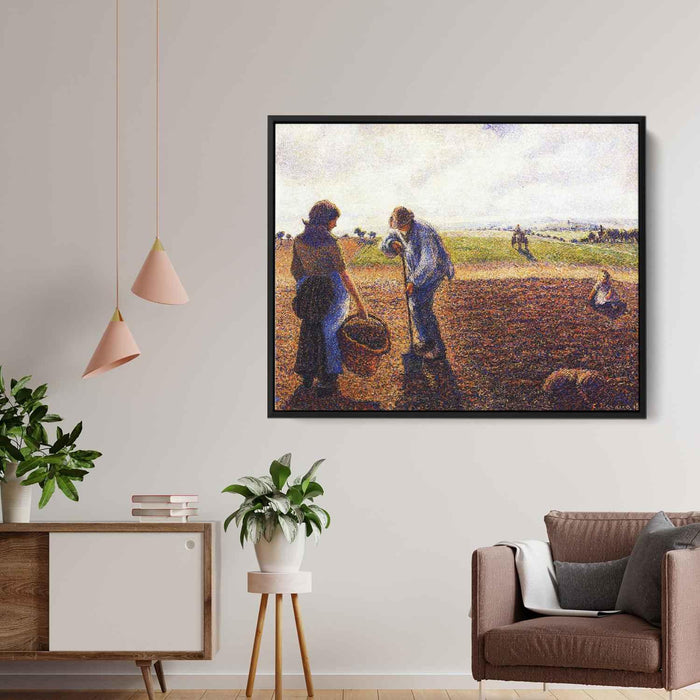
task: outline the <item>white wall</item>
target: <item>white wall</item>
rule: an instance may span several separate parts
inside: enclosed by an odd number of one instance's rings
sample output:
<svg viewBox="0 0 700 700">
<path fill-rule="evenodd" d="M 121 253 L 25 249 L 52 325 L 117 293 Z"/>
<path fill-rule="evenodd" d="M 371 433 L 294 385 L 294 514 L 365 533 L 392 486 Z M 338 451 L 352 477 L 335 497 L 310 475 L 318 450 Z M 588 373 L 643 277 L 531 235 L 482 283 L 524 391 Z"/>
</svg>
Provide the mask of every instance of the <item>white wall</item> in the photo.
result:
<svg viewBox="0 0 700 700">
<path fill-rule="evenodd" d="M 79 505 L 58 497 L 37 518 L 83 520 L 128 519 L 131 493 L 174 489 L 200 493 L 204 519 L 223 520 L 238 500 L 219 491 L 244 473 L 263 473 L 270 459 L 290 450 L 299 469 L 322 455 L 328 460 L 321 474 L 334 524 L 305 562 L 314 573 L 315 592 L 302 600 L 313 670 L 331 683 L 362 684 L 368 674 L 400 674 L 378 682 L 404 687 L 408 674 L 428 674 L 427 685 L 468 671 L 469 556 L 473 548 L 505 538 L 543 535 L 542 516 L 550 509 L 693 509 L 699 507 L 697 309 L 700 71 L 697 55 L 697 2 L 531 0 L 402 2 L 384 0 L 265 2 L 161 0 L 162 237 L 193 301 L 183 309 L 150 305 L 124 292 L 122 310 L 144 355 L 117 371 L 84 382 L 79 378 L 113 309 L 113 68 L 113 3 L 106 0 L 0 0 L 0 262 L 0 357 L 8 372 L 50 382 L 52 408 L 71 421 L 85 420 L 84 445 L 104 451 L 98 467 L 82 486 Z M 267 114 L 644 114 L 648 115 L 649 419 L 645 421 L 495 420 L 267 420 L 266 416 L 266 118 Z M 130 285 L 153 238 L 153 2 L 122 0 L 122 261 L 124 290 Z M 252 551 L 241 551 L 234 533 L 223 544 L 223 647 L 213 662 L 169 664 L 175 674 L 222 674 L 222 684 L 246 672 L 257 604 L 245 591 L 245 571 L 255 566 Z M 5 673 L 134 673 L 132 664 L 2 664 Z M 300 673 L 290 617 L 286 632 L 289 673 Z M 269 632 L 259 671 L 272 673 Z"/>
</svg>

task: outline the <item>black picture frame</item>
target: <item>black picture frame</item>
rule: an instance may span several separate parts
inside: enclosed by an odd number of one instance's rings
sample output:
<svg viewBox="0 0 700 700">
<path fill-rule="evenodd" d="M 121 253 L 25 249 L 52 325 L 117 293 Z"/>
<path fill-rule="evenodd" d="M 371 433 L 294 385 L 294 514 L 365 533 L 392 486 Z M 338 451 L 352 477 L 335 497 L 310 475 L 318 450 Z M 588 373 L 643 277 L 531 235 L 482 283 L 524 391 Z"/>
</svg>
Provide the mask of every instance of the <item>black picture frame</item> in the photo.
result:
<svg viewBox="0 0 700 700">
<path fill-rule="evenodd" d="M 376 116 L 354 115 L 350 116 L 304 115 L 268 115 L 268 383 L 267 418 L 348 418 L 357 419 L 380 418 L 517 418 L 592 419 L 647 419 L 647 331 L 646 324 L 647 310 L 646 287 L 646 116 L 568 116 L 564 115 L 530 116 Z M 474 410 L 412 411 L 408 410 L 360 411 L 279 410 L 275 408 L 275 143 L 275 130 L 277 125 L 295 123 L 364 123 L 384 124 L 427 123 L 458 124 L 467 123 L 508 124 L 634 124 L 638 130 L 638 217 L 639 221 L 638 278 L 639 403 L 637 410 L 592 410 L 588 411 L 532 410 Z"/>
</svg>

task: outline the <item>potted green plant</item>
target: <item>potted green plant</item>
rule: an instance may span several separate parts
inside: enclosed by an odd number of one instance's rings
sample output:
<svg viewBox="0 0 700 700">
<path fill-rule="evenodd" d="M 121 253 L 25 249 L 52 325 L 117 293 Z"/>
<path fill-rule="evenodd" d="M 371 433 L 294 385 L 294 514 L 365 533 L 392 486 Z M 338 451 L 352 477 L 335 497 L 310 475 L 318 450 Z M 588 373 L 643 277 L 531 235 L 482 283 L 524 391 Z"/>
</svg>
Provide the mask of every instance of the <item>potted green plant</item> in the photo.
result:
<svg viewBox="0 0 700 700">
<path fill-rule="evenodd" d="M 0 369 L 0 482 L 0 490 L 4 522 L 29 522 L 31 506 L 31 489 L 24 487 L 38 484 L 42 490 L 38 508 L 44 508 L 58 487 L 70 500 L 78 501 L 79 497 L 75 482 L 79 482 L 94 466 L 94 460 L 100 457 L 102 453 L 92 450 L 76 450 L 76 441 L 82 430 L 82 421 L 69 432 L 64 433 L 60 426 L 56 426 L 55 439 L 49 439 L 45 424 L 63 421 L 60 416 L 48 412 L 48 407 L 44 402 L 48 386 L 44 383 L 33 390 L 27 386 L 31 376 L 12 379 L 7 389 Z"/>
<path fill-rule="evenodd" d="M 316 461 L 308 472 L 289 481 L 291 474 L 291 454 L 286 454 L 271 463 L 268 475 L 257 477 L 244 477 L 221 491 L 243 496 L 244 501 L 224 522 L 225 532 L 233 520 L 240 529 L 241 547 L 247 539 L 254 544 L 261 572 L 293 572 L 299 570 L 303 557 L 306 538 L 312 536 L 317 540 L 323 529 L 330 526 L 330 516 L 327 511 L 314 503 L 314 499 L 324 494 L 323 488 L 316 480 L 316 474 L 324 459 Z"/>
</svg>

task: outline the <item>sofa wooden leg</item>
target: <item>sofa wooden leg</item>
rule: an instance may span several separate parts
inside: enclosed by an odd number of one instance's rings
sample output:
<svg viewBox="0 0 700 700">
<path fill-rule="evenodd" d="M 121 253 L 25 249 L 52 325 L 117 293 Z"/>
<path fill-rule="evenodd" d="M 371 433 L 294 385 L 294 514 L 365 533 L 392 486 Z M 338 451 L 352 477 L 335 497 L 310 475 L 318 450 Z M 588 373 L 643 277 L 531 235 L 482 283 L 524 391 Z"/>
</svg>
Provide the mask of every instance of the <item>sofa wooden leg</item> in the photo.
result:
<svg viewBox="0 0 700 700">
<path fill-rule="evenodd" d="M 668 690 L 667 692 L 668 696 L 668 700 L 673 700 L 673 690 Z"/>
<path fill-rule="evenodd" d="M 483 681 L 479 681 L 478 684 L 478 700 L 485 700 L 485 696 L 483 684 Z"/>
<path fill-rule="evenodd" d="M 543 685 L 543 692 L 548 692 L 547 683 L 545 682 L 541 685 Z"/>
</svg>

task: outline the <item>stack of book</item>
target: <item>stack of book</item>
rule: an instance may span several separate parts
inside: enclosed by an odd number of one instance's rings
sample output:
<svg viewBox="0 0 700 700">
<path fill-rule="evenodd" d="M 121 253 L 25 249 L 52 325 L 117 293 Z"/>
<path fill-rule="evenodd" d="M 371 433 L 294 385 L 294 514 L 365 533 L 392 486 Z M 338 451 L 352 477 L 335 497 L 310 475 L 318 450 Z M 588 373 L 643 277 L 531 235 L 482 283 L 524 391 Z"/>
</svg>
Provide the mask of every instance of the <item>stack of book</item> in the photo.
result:
<svg viewBox="0 0 700 700">
<path fill-rule="evenodd" d="M 189 518 L 198 514 L 198 495 L 170 494 L 156 494 L 146 495 L 133 495 L 131 499 L 136 506 L 132 510 L 132 516 L 138 517 L 140 522 L 164 523 L 169 522 L 188 522 Z"/>
</svg>

